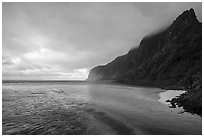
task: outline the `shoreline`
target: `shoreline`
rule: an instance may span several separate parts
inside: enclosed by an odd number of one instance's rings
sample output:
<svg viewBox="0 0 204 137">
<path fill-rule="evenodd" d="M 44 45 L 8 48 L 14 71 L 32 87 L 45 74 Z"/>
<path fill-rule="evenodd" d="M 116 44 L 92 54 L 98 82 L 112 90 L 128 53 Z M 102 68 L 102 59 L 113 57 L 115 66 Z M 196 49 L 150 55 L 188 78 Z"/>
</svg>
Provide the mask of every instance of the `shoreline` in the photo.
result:
<svg viewBox="0 0 204 137">
<path fill-rule="evenodd" d="M 170 101 L 171 100 L 174 98 L 176 98 L 182 94 L 188 92 L 184 90 L 167 90 L 158 94 L 160 98 L 158 101 L 164 104 L 169 105 L 171 104 Z"/>
<path fill-rule="evenodd" d="M 171 85 L 165 85 L 157 83 L 152 83 L 150 84 L 145 82 L 141 82 L 136 84 L 125 83 L 121 83 L 116 81 L 112 81 L 112 83 L 127 86 L 138 87 L 153 88 L 157 88 L 163 90 L 179 90 L 186 91 L 186 92 L 181 94 L 177 97 L 170 100 L 169 101 L 173 107 L 176 106 L 182 107 L 183 108 L 185 112 L 191 113 L 193 115 L 195 114 L 201 117 L 202 117 L 202 85 L 198 85 L 200 84 L 198 82 L 197 85 L 192 86 L 192 85 L 187 86 Z"/>
</svg>

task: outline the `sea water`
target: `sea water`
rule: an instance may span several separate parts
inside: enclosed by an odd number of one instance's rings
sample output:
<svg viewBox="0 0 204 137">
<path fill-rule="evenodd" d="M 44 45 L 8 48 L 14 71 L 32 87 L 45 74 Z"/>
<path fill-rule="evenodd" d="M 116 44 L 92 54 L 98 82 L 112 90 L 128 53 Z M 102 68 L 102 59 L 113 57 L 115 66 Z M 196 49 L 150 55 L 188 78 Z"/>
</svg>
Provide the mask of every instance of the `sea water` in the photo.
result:
<svg viewBox="0 0 204 137">
<path fill-rule="evenodd" d="M 36 82 L 23 81 L 19 82 L 7 82 L 2 84 L 2 130 L 3 134 L 48 134 L 50 135 L 55 134 L 59 135 L 64 134 L 80 134 L 84 135 L 89 134 L 165 134 L 202 134 L 202 119 L 198 116 L 179 114 L 175 112 L 165 104 L 159 102 L 159 94 L 165 91 L 157 88 L 134 87 L 119 85 L 98 83 L 80 82 L 50 82 L 52 81 L 44 82 L 40 81 Z"/>
</svg>

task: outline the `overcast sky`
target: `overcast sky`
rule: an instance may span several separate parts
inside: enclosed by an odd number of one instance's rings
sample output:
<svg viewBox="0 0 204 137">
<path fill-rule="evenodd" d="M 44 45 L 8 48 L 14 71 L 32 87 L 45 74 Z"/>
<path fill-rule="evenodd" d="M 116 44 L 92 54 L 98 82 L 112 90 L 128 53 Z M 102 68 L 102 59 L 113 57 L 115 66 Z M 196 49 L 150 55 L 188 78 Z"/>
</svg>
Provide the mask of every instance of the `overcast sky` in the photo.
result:
<svg viewBox="0 0 204 137">
<path fill-rule="evenodd" d="M 199 20 L 201 21 L 202 13 L 202 3 L 141 3 L 135 2 L 137 3 L 3 3 L 3 22 L 2 20 L 3 42 L 2 46 L 3 52 L 2 62 L 3 72 L 3 80 L 44 80 L 48 79 L 75 80 L 83 80 L 87 78 L 90 69 L 98 65 L 106 64 L 118 56 L 126 53 L 132 48 L 138 46 L 142 38 L 146 35 L 167 26 L 173 22 L 173 20 L 185 10 L 192 8 L 194 9 Z"/>
</svg>

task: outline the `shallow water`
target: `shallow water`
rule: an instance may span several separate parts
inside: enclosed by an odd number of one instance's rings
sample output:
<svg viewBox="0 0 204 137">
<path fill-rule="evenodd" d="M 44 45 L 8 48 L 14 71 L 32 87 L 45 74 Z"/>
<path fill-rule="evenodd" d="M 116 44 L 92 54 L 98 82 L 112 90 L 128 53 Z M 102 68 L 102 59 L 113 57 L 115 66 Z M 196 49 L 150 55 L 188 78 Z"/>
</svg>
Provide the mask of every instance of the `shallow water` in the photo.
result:
<svg viewBox="0 0 204 137">
<path fill-rule="evenodd" d="M 82 82 L 53 82 L 34 83 L 3 83 L 2 94 L 2 130 L 3 134 L 202 134 L 202 119 L 198 116 L 178 114 L 173 108 L 169 108 L 168 105 L 158 102 L 159 98 L 158 94 L 165 91 L 160 89 L 155 88 L 133 87 L 120 85 L 100 84 L 94 84 Z"/>
<path fill-rule="evenodd" d="M 160 102 L 165 104 L 170 105 L 170 102 L 167 102 L 167 100 L 170 100 L 177 97 L 182 94 L 186 92 L 187 91 L 181 90 L 167 90 L 167 91 L 160 93 L 159 92 L 160 99 L 159 100 Z"/>
</svg>

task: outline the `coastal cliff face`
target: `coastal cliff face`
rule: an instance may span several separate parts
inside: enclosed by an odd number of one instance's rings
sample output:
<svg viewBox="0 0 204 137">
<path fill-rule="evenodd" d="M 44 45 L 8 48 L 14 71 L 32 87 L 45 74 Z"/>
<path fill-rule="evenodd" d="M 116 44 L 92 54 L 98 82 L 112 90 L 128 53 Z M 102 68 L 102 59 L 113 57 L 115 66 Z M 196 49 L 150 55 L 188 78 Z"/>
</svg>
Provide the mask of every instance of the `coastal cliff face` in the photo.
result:
<svg viewBox="0 0 204 137">
<path fill-rule="evenodd" d="M 202 111 L 202 44 L 202 24 L 198 21 L 193 9 L 185 11 L 179 16 L 176 19 L 167 29 L 163 31 L 153 35 L 147 36 L 141 40 L 139 47 L 132 49 L 125 55 L 120 56 L 115 59 L 106 65 L 96 67 L 91 70 L 89 76 L 87 80 L 91 81 L 106 80 L 112 80 L 116 82 L 128 84 L 139 85 L 145 85 L 156 86 L 165 88 L 184 89 L 188 91 L 187 93 L 183 95 L 178 99 L 174 99 L 172 102 L 182 106 L 190 112 L 195 113 L 201 115 Z"/>
<path fill-rule="evenodd" d="M 92 69 L 89 75 L 88 80 L 92 81 L 101 80 L 113 80 L 117 82 L 125 83 L 129 84 L 152 83 L 158 83 L 161 85 L 181 85 L 185 83 L 184 81 L 191 77 L 200 77 L 202 68 L 202 25 L 197 19 L 193 9 L 191 9 L 184 12 L 174 21 L 170 27 L 160 33 L 149 36 L 143 38 L 138 48 L 132 49 L 125 55 L 117 57 L 116 59 L 106 65 L 102 66 L 98 66 Z"/>
</svg>

